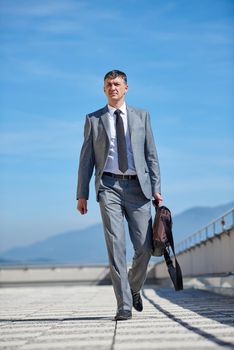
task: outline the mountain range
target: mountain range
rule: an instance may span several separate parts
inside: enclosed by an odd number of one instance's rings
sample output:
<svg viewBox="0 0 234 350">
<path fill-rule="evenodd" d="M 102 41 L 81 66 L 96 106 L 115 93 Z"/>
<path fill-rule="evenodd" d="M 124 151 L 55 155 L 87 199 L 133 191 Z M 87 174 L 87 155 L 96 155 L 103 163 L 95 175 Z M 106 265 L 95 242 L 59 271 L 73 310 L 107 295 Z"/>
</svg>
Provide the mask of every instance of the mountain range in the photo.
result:
<svg viewBox="0 0 234 350">
<path fill-rule="evenodd" d="M 106 264 L 108 260 L 104 238 L 102 224 L 97 224 L 84 229 L 71 231 L 56 235 L 44 240 L 28 245 L 21 247 L 16 247 L 6 251 L 0 255 L 0 265 L 11 264 L 81 264 Z M 234 207 L 234 202 L 223 205 L 212 207 L 194 207 L 183 212 L 173 217 L 173 232 L 175 244 L 182 240 L 187 236 L 195 232 L 230 209 Z M 131 242 L 126 234 L 127 252 L 127 260 L 130 261 L 133 253 Z"/>
</svg>

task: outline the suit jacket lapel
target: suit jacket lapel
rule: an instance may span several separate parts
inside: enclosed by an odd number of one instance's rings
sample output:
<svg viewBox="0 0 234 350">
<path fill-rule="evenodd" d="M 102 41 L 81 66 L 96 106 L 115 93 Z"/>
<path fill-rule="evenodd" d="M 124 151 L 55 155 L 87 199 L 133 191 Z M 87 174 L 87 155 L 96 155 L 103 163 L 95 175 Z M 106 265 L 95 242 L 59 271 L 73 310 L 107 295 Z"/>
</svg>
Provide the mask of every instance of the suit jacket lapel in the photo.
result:
<svg viewBox="0 0 234 350">
<path fill-rule="evenodd" d="M 103 114 L 101 115 L 101 119 L 109 141 L 110 144 L 111 141 L 111 137 L 110 130 L 109 117 L 108 106 L 106 105 L 103 109 Z"/>
<path fill-rule="evenodd" d="M 128 123 L 130 138 L 131 139 L 132 134 L 132 130 L 134 121 L 134 117 L 132 108 L 131 107 L 127 105 L 126 107 L 127 111 L 127 115 Z"/>
</svg>

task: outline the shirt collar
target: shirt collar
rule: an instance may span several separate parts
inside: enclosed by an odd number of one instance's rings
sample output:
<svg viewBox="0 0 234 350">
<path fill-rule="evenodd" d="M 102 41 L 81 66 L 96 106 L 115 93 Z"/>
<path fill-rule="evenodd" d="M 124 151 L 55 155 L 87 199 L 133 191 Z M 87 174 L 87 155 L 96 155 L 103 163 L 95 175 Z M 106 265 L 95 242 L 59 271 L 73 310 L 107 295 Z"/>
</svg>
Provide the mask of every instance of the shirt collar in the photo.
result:
<svg viewBox="0 0 234 350">
<path fill-rule="evenodd" d="M 118 108 L 125 116 L 127 112 L 126 109 L 126 103 L 124 102 L 122 106 L 119 108 Z M 108 106 L 108 110 L 112 117 L 114 114 L 114 113 L 117 109 L 109 105 Z"/>
</svg>

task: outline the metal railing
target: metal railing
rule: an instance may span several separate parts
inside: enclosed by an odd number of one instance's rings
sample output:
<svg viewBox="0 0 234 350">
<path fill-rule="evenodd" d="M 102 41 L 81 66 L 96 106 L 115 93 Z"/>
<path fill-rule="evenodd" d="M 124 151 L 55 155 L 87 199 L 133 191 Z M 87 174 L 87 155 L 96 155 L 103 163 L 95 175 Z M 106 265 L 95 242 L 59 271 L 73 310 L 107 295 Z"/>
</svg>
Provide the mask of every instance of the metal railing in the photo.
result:
<svg viewBox="0 0 234 350">
<path fill-rule="evenodd" d="M 180 253 L 194 246 L 202 243 L 211 238 L 220 234 L 225 231 L 229 230 L 234 227 L 234 208 L 233 208 L 228 211 L 219 217 L 212 221 L 207 225 L 202 228 L 198 231 L 182 240 L 182 241 L 176 244 L 175 247 L 176 253 Z"/>
</svg>

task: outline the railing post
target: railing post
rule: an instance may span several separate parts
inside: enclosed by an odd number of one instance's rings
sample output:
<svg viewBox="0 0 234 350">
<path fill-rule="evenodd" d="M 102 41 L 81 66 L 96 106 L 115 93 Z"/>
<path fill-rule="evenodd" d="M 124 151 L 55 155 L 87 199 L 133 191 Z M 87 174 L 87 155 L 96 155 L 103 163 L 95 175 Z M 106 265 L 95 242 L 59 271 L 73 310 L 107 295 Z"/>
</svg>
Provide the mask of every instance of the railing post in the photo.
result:
<svg viewBox="0 0 234 350">
<path fill-rule="evenodd" d="M 206 238 L 207 240 L 208 238 L 208 229 L 207 225 L 205 230 Z"/>
<path fill-rule="evenodd" d="M 214 221 L 213 226 L 213 236 L 215 236 L 216 232 L 215 233 L 215 228 L 216 226 Z"/>
</svg>

